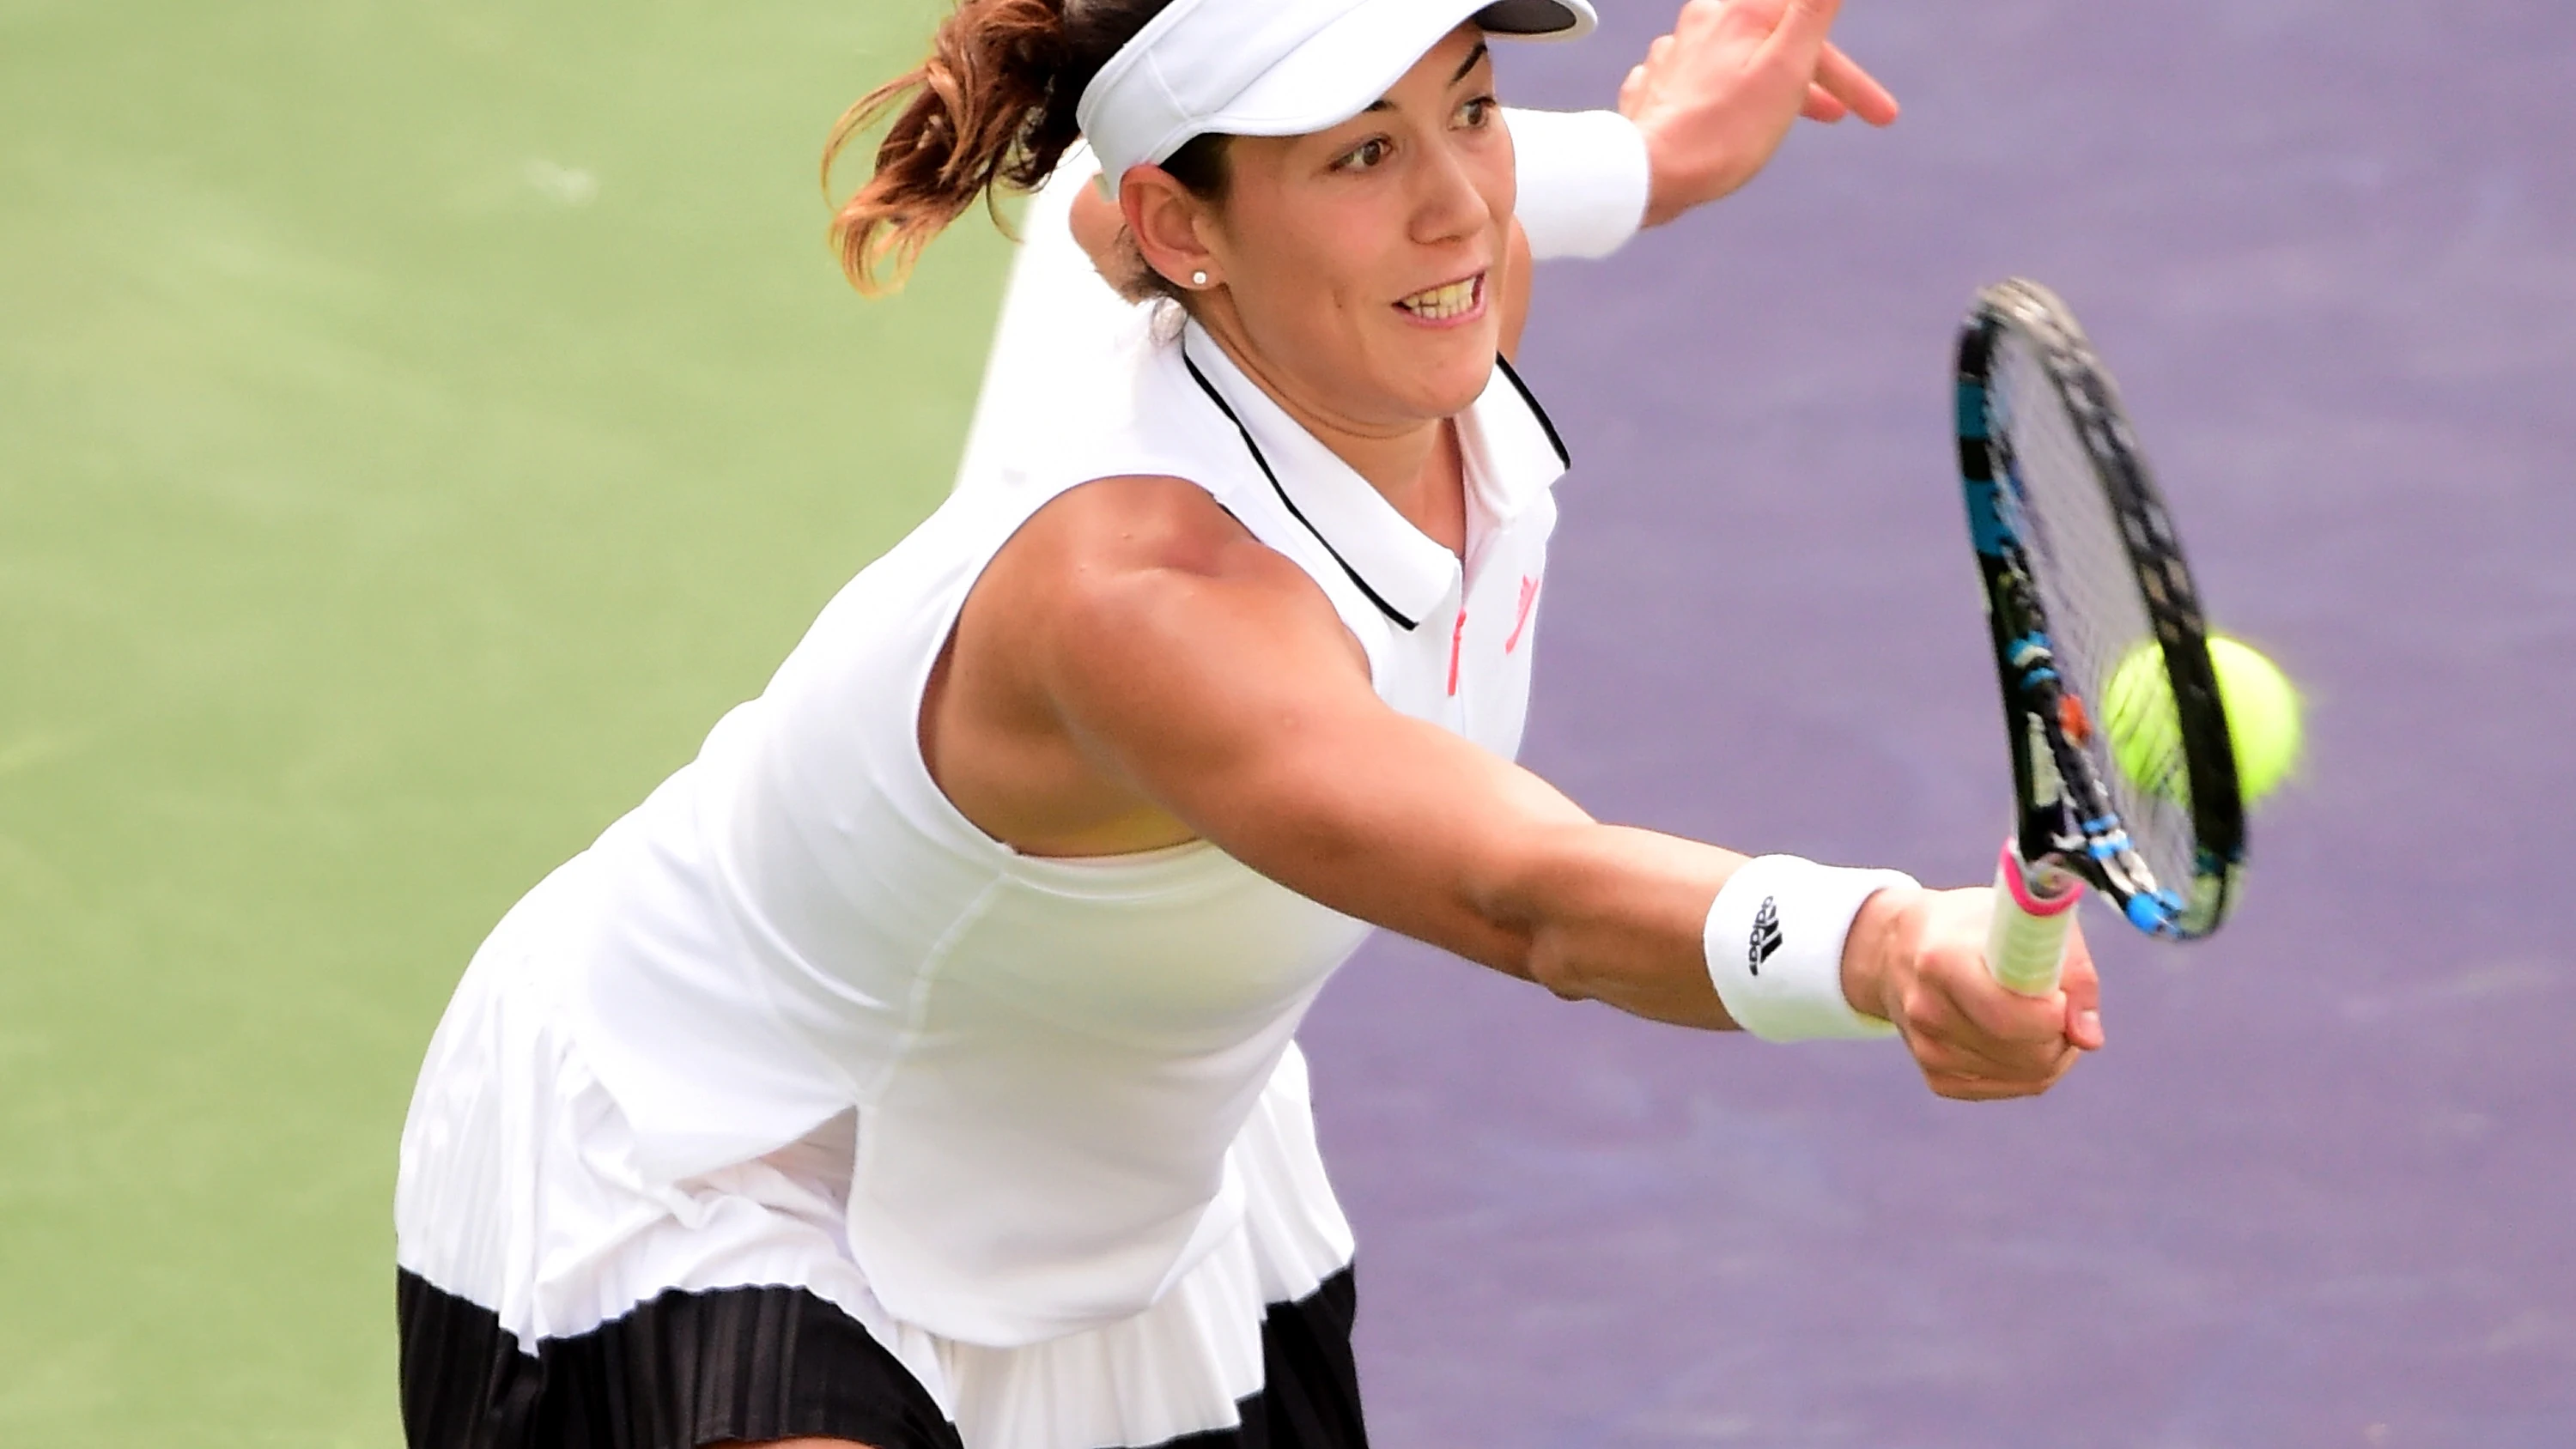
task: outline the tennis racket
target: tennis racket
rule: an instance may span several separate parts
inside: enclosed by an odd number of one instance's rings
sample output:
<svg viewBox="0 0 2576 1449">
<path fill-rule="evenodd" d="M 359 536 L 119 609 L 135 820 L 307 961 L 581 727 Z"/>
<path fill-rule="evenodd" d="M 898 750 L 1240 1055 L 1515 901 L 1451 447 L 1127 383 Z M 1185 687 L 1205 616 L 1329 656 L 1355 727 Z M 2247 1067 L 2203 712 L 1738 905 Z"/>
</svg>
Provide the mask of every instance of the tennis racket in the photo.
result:
<svg viewBox="0 0 2576 1449">
<path fill-rule="evenodd" d="M 2222 925 L 2233 899 L 2246 845 L 2243 805 L 2197 591 L 2112 379 L 2068 308 L 2044 287 L 2018 278 L 1984 289 L 1962 327 L 1956 347 L 1958 459 L 2004 704 L 2016 801 L 2016 827 L 2002 849 L 1987 960 L 1998 980 L 2013 990 L 2042 995 L 2056 988 L 2074 908 L 2088 886 L 2107 895 L 2139 930 L 2171 940 L 2203 937 Z"/>
</svg>

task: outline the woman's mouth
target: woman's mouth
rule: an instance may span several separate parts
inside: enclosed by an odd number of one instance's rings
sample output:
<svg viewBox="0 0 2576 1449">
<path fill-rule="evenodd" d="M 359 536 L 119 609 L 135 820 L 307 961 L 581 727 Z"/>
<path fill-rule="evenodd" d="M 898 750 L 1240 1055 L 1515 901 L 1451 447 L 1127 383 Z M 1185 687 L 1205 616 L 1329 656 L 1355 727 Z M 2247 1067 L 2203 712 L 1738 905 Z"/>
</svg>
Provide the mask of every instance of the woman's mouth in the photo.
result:
<svg viewBox="0 0 2576 1449">
<path fill-rule="evenodd" d="M 1427 289 L 1399 300 L 1395 306 L 1424 321 L 1445 322 L 1471 317 L 1482 309 L 1486 275 L 1481 272 L 1470 277 Z"/>
</svg>

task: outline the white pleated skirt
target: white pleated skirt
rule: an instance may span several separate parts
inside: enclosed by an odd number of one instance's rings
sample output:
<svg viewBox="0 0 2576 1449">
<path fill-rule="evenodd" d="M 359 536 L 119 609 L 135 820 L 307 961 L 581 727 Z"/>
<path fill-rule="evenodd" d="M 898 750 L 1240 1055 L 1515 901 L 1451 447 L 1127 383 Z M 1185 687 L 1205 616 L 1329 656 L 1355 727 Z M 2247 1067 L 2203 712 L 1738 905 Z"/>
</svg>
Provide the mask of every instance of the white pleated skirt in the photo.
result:
<svg viewBox="0 0 2576 1449">
<path fill-rule="evenodd" d="M 939 1338 L 886 1312 L 848 1251 L 843 1225 L 857 1118 L 848 1112 L 781 1151 L 668 1185 L 655 1185 L 635 1166 L 632 1134 L 615 1101 L 589 1071 L 560 1006 L 563 967 L 543 949 L 545 934 L 515 912 L 476 955 L 432 1041 L 402 1136 L 396 1201 L 397 1261 L 405 1276 L 477 1309 L 527 1356 L 616 1327 L 645 1305 L 757 1286 L 801 1290 L 846 1315 L 886 1352 L 970 1449 L 1120 1449 L 1235 1429 L 1266 1389 L 1264 1322 L 1283 1306 L 1309 1302 L 1333 1279 L 1345 1295 L 1353 1242 L 1317 1156 L 1304 1060 L 1292 1046 L 1232 1151 L 1250 1203 L 1240 1229 L 1137 1316 L 1030 1346 L 1002 1349 Z M 415 1374 L 450 1372 L 405 1344 L 406 1414 L 417 1392 Z"/>
</svg>

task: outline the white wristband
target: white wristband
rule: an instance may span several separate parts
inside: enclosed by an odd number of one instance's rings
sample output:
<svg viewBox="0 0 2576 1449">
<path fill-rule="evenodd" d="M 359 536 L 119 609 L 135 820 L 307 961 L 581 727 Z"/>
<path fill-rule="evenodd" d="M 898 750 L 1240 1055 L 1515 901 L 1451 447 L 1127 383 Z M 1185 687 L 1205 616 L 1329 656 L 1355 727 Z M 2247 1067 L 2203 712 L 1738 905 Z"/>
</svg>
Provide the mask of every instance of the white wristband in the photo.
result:
<svg viewBox="0 0 2576 1449">
<path fill-rule="evenodd" d="M 1775 1042 L 1828 1038 L 1873 1038 L 1894 1034 L 1892 1023 L 1854 1011 L 1844 995 L 1841 972 L 1844 944 L 1859 909 L 1877 890 L 1919 885 L 1904 872 L 1830 867 L 1790 855 L 1766 855 L 1750 860 L 1731 877 L 1711 907 L 1704 931 L 1704 950 L 1712 981 L 1731 1018 L 1748 1033 Z"/>
<path fill-rule="evenodd" d="M 1633 123 L 1615 111 L 1554 112 L 1505 108 L 1504 115 L 1516 152 L 1518 199 L 1516 210 L 1536 259 L 1567 257 L 1600 258 L 1614 252 L 1640 229 L 1649 198 L 1651 175 L 1644 137 Z"/>
</svg>

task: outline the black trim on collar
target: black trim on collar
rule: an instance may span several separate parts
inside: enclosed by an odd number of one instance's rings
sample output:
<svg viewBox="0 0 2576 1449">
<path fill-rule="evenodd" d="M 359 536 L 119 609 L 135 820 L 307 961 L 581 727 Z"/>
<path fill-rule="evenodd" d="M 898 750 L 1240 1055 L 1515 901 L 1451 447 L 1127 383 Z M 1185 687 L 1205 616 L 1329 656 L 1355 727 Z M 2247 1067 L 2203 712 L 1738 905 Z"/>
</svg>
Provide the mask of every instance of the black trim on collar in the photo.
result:
<svg viewBox="0 0 2576 1449">
<path fill-rule="evenodd" d="M 1407 631 L 1418 629 L 1420 621 L 1407 618 L 1374 589 L 1302 512 L 1282 484 L 1245 425 L 1189 357 L 1186 347 L 1180 348 L 1180 357 L 1190 376 L 1242 438 L 1253 459 L 1291 515 L 1314 536 L 1359 591 L 1388 619 Z M 1554 438 L 1553 427 L 1548 428 L 1550 438 Z"/>
<path fill-rule="evenodd" d="M 1541 427 L 1563 466 L 1571 467 L 1570 454 L 1552 420 L 1508 359 L 1498 354 L 1496 359 L 1497 365 L 1519 394 Z"/>
</svg>

